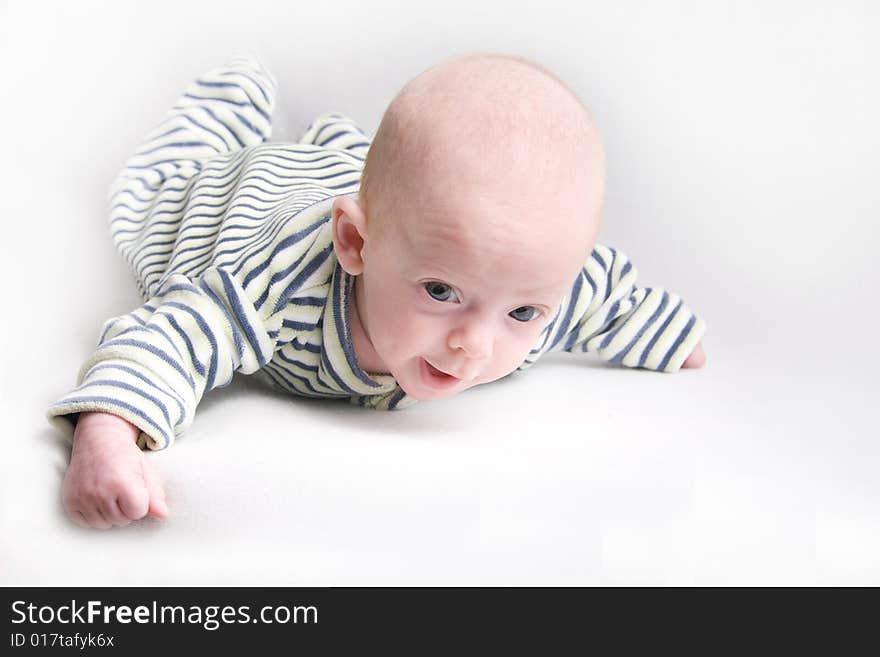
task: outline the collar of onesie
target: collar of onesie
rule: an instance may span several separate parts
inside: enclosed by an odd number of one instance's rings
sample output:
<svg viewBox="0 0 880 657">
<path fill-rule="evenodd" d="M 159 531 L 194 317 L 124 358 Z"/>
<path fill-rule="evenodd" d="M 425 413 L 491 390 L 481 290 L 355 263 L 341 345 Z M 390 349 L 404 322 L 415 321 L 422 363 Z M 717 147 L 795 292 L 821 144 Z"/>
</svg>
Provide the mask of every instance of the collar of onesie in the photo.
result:
<svg viewBox="0 0 880 657">
<path fill-rule="evenodd" d="M 350 326 L 351 307 L 355 277 L 347 273 L 336 259 L 322 321 L 323 348 L 319 365 L 320 379 L 334 382 L 343 391 L 350 394 L 358 405 L 375 408 L 397 409 L 412 405 L 418 401 L 405 394 L 391 374 L 368 374 L 360 366 L 355 355 Z"/>
</svg>

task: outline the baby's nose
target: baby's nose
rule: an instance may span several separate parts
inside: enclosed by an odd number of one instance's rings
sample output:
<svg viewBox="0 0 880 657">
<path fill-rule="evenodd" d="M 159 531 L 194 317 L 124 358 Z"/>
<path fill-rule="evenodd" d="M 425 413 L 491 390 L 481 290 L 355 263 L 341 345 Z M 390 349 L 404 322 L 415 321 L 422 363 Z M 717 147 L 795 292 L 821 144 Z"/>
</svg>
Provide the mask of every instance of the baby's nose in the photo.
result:
<svg viewBox="0 0 880 657">
<path fill-rule="evenodd" d="M 478 325 L 470 325 L 451 333 L 449 337 L 449 344 L 450 348 L 456 351 L 462 351 L 469 360 L 480 361 L 488 359 L 492 353 L 492 345 L 493 341 L 491 332 Z"/>
</svg>

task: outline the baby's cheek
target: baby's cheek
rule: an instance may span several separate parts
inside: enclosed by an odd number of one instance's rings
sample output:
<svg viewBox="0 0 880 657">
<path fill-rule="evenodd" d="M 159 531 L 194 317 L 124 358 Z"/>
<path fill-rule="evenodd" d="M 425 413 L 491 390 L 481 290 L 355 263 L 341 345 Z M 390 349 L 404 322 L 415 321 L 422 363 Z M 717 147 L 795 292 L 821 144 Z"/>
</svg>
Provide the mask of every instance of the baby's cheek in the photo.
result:
<svg viewBox="0 0 880 657">
<path fill-rule="evenodd" d="M 512 343 L 508 344 L 502 359 L 503 363 L 500 367 L 501 371 L 497 378 L 500 378 L 515 371 L 525 360 L 533 347 L 536 340 L 529 335 L 521 338 Z"/>
<path fill-rule="evenodd" d="M 423 354 L 431 349 L 430 341 L 434 332 L 431 323 L 425 321 L 417 315 L 410 312 L 399 312 L 393 314 L 389 313 L 384 318 L 385 335 L 390 350 L 399 358 L 405 358 Z"/>
<path fill-rule="evenodd" d="M 517 368 L 522 361 L 515 352 L 507 351 L 501 353 L 497 349 L 491 361 L 487 364 L 479 374 L 478 379 L 475 383 L 487 383 L 501 378 L 508 375 Z"/>
</svg>

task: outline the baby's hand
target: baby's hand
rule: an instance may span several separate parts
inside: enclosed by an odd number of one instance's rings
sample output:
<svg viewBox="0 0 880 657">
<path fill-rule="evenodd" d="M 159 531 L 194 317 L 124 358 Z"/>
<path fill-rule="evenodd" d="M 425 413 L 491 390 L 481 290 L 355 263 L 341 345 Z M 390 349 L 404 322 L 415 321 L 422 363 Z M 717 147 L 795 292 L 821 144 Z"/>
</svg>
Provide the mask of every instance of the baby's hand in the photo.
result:
<svg viewBox="0 0 880 657">
<path fill-rule="evenodd" d="M 704 365 L 706 358 L 701 342 L 699 342 L 689 356 L 682 365 L 682 368 L 699 368 Z"/>
<path fill-rule="evenodd" d="M 62 493 L 64 507 L 72 520 L 81 526 L 108 529 L 114 525 L 122 527 L 149 514 L 163 519 L 167 514 L 164 491 L 153 467 L 136 443 L 139 429 L 127 421 L 113 414 L 95 412 L 82 414 L 76 425 L 70 462 L 64 478 Z"/>
</svg>

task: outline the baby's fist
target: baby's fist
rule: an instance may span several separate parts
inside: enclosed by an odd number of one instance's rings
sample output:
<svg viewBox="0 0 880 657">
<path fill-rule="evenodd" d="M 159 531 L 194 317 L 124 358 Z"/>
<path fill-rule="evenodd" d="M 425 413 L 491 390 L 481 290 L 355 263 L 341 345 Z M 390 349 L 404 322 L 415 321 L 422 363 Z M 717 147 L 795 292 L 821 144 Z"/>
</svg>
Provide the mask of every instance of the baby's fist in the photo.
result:
<svg viewBox="0 0 880 657">
<path fill-rule="evenodd" d="M 689 356 L 682 365 L 682 368 L 699 368 L 704 365 L 706 358 L 704 350 L 700 341 Z"/>
<path fill-rule="evenodd" d="M 62 497 L 65 509 L 72 520 L 80 526 L 107 529 L 113 526 L 124 526 L 151 513 L 158 517 L 165 517 L 167 513 L 164 491 L 152 465 L 135 443 L 139 430 L 134 425 L 114 415 L 103 413 L 84 413 L 77 422 L 70 462 L 63 482 Z"/>
</svg>

